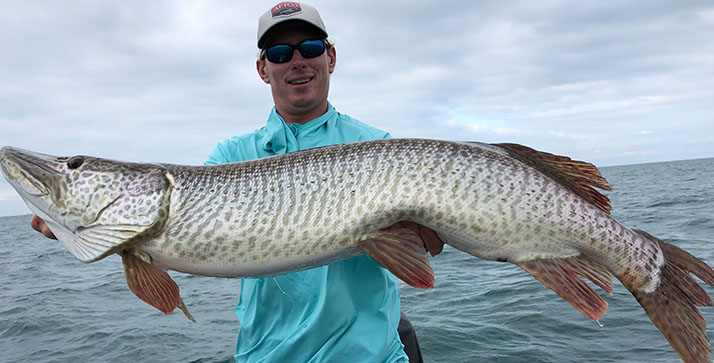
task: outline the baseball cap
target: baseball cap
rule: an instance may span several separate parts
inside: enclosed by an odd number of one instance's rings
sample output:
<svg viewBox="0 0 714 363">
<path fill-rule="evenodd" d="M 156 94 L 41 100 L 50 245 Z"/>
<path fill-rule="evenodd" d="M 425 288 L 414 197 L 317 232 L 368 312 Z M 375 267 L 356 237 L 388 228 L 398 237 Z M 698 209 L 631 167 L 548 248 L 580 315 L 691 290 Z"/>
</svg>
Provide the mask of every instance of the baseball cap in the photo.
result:
<svg viewBox="0 0 714 363">
<path fill-rule="evenodd" d="M 315 27 L 325 39 L 328 35 L 325 26 L 317 10 L 313 7 L 304 3 L 292 2 L 282 2 L 277 4 L 270 9 L 259 18 L 258 31 L 258 48 L 262 49 L 266 41 L 271 30 L 275 29 L 276 26 L 285 24 L 289 22 L 304 22 Z"/>
</svg>

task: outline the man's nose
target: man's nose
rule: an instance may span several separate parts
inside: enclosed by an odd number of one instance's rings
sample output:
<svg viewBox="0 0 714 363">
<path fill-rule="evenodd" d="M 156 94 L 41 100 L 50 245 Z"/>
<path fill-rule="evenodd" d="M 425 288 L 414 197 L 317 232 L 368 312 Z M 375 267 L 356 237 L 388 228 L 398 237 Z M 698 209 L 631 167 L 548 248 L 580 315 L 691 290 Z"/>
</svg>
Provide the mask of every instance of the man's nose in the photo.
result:
<svg viewBox="0 0 714 363">
<path fill-rule="evenodd" d="M 302 68 L 306 67 L 306 64 L 305 59 L 296 48 L 293 52 L 293 56 L 290 62 L 291 62 L 291 66 L 294 68 Z"/>
</svg>

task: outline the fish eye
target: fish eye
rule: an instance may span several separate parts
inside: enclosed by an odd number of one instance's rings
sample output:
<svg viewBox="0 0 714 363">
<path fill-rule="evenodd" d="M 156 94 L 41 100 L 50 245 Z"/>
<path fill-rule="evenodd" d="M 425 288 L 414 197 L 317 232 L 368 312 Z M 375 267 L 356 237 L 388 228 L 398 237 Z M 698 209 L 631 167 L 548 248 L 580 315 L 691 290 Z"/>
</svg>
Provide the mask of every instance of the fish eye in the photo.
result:
<svg viewBox="0 0 714 363">
<path fill-rule="evenodd" d="M 67 165 L 69 169 L 75 169 L 79 167 L 83 164 L 84 160 L 84 158 L 80 156 L 76 156 L 71 158 L 67 161 Z"/>
</svg>

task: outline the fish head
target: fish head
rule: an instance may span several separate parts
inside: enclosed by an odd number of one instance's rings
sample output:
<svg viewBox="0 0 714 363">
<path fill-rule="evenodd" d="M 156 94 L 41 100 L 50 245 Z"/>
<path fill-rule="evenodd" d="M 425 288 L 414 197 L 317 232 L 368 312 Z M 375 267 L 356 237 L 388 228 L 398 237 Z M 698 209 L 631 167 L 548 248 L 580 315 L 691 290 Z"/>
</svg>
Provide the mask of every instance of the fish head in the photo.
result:
<svg viewBox="0 0 714 363">
<path fill-rule="evenodd" d="M 87 156 L 60 157 L 4 146 L 0 151 L 0 168 L 5 177 L 34 213 L 44 220 L 60 241 L 79 259 L 89 263 L 117 251 L 120 245 L 143 233 L 162 226 L 168 215 L 170 184 L 161 165 L 122 162 Z"/>
</svg>

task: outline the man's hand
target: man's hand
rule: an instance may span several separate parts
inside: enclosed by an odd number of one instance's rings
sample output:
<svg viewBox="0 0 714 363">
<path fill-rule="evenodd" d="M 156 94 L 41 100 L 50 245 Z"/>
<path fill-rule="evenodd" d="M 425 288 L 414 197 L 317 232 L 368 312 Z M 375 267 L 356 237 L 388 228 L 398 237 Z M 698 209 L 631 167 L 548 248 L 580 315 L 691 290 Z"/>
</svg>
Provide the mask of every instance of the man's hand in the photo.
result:
<svg viewBox="0 0 714 363">
<path fill-rule="evenodd" d="M 33 215 L 30 224 L 33 229 L 41 233 L 48 238 L 53 239 L 57 239 L 55 236 L 43 220 L 36 215 Z"/>
<path fill-rule="evenodd" d="M 388 228 L 397 228 L 401 227 L 410 229 L 418 235 L 422 240 L 426 248 L 432 256 L 438 255 L 443 249 L 444 242 L 440 238 L 437 233 L 433 230 L 417 223 L 409 221 L 404 221 L 394 224 Z"/>
</svg>

